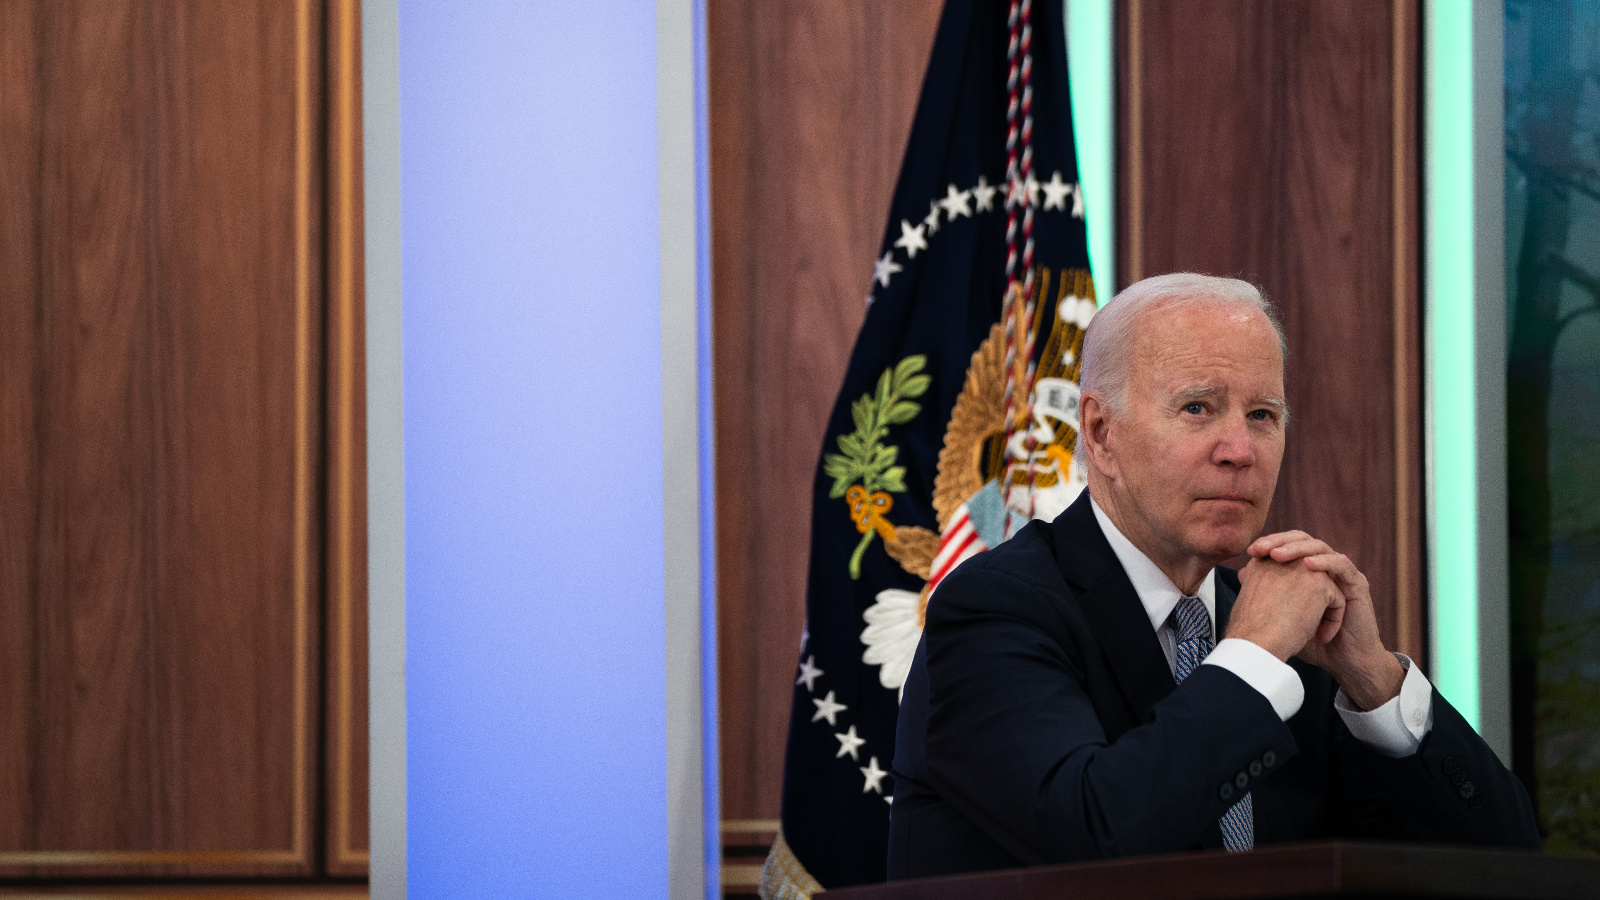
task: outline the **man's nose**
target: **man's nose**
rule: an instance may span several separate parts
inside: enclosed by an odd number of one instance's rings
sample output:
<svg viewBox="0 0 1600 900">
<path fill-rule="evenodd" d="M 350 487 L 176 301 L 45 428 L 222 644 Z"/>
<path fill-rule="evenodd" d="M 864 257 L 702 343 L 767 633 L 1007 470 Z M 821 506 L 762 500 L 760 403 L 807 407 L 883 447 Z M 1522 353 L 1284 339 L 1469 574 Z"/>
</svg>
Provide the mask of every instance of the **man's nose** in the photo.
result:
<svg viewBox="0 0 1600 900">
<path fill-rule="evenodd" d="M 1242 415 L 1237 417 L 1229 416 L 1223 419 L 1213 452 L 1213 463 L 1221 465 L 1232 465 L 1242 467 L 1253 465 L 1255 461 L 1255 452 L 1250 425 Z"/>
</svg>

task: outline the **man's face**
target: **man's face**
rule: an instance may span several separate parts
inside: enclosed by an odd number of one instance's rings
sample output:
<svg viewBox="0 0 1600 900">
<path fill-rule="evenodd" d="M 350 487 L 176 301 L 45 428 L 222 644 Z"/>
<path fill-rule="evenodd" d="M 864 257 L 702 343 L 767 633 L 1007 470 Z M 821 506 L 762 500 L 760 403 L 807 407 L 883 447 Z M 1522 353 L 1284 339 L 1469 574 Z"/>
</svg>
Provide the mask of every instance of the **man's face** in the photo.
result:
<svg viewBox="0 0 1600 900">
<path fill-rule="evenodd" d="M 1138 318 L 1126 408 L 1107 428 L 1106 444 L 1114 464 L 1113 487 L 1131 539 L 1154 558 L 1204 560 L 1210 565 L 1243 552 L 1264 526 L 1284 450 L 1284 397 L 1281 350 L 1276 333 L 1264 313 L 1242 302 L 1155 310 Z"/>
</svg>

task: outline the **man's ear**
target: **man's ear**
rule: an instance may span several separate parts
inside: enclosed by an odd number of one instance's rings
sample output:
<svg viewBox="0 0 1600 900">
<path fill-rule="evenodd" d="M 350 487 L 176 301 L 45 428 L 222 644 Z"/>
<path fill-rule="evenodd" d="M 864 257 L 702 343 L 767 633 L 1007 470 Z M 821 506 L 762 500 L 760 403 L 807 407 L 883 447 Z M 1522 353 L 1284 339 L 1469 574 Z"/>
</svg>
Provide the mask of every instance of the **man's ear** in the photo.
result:
<svg viewBox="0 0 1600 900">
<path fill-rule="evenodd" d="M 1082 439 L 1090 468 L 1108 477 L 1116 478 L 1116 462 L 1108 443 L 1111 420 L 1108 409 L 1097 391 L 1089 391 L 1081 395 L 1079 412 Z"/>
</svg>

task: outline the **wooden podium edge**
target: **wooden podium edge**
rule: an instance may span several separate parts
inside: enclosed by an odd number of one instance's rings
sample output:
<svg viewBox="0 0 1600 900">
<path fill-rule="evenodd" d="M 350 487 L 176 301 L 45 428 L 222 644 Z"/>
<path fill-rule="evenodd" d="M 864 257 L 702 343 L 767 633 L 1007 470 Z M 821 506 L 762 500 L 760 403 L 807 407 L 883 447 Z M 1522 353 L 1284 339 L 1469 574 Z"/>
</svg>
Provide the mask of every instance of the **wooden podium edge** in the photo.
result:
<svg viewBox="0 0 1600 900">
<path fill-rule="evenodd" d="M 1264 847 L 1243 855 L 1218 851 L 1159 855 L 911 880 L 823 892 L 831 900 L 899 900 L 910 897 L 945 900 L 992 897 L 1038 900 L 1048 898 L 1127 900 L 1149 897 L 1165 900 L 1254 900 L 1258 898 L 1366 895 L 1534 900 L 1600 896 L 1600 859 L 1546 855 L 1535 851 L 1469 848 L 1437 845 L 1318 842 Z"/>
</svg>

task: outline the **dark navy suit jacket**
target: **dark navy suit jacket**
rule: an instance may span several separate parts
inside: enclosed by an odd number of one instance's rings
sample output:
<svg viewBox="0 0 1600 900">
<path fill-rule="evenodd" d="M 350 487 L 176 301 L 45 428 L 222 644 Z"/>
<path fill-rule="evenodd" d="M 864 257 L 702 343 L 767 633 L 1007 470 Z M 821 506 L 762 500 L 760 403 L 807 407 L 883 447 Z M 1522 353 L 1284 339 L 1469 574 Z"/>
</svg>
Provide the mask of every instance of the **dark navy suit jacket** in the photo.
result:
<svg viewBox="0 0 1600 900">
<path fill-rule="evenodd" d="M 1218 819 L 1246 790 L 1252 794 L 1256 844 L 1341 837 L 1538 847 L 1537 831 L 1526 791 L 1459 714 L 1435 691 L 1433 725 L 1415 756 L 1387 758 L 1353 738 L 1332 706 L 1337 686 L 1325 670 L 1291 659 L 1306 688 L 1304 705 L 1284 723 L 1265 697 L 1224 667 L 1202 666 L 1177 686 L 1144 608 L 1095 520 L 1086 493 L 1052 523 L 1032 522 L 1002 546 L 966 561 L 940 584 L 928 608 L 925 631 L 907 681 L 899 715 L 888 867 L 892 879 L 1222 846 Z M 1222 636 L 1239 586 L 1235 572 L 1219 567 L 1216 589 L 1217 632 Z"/>
</svg>

